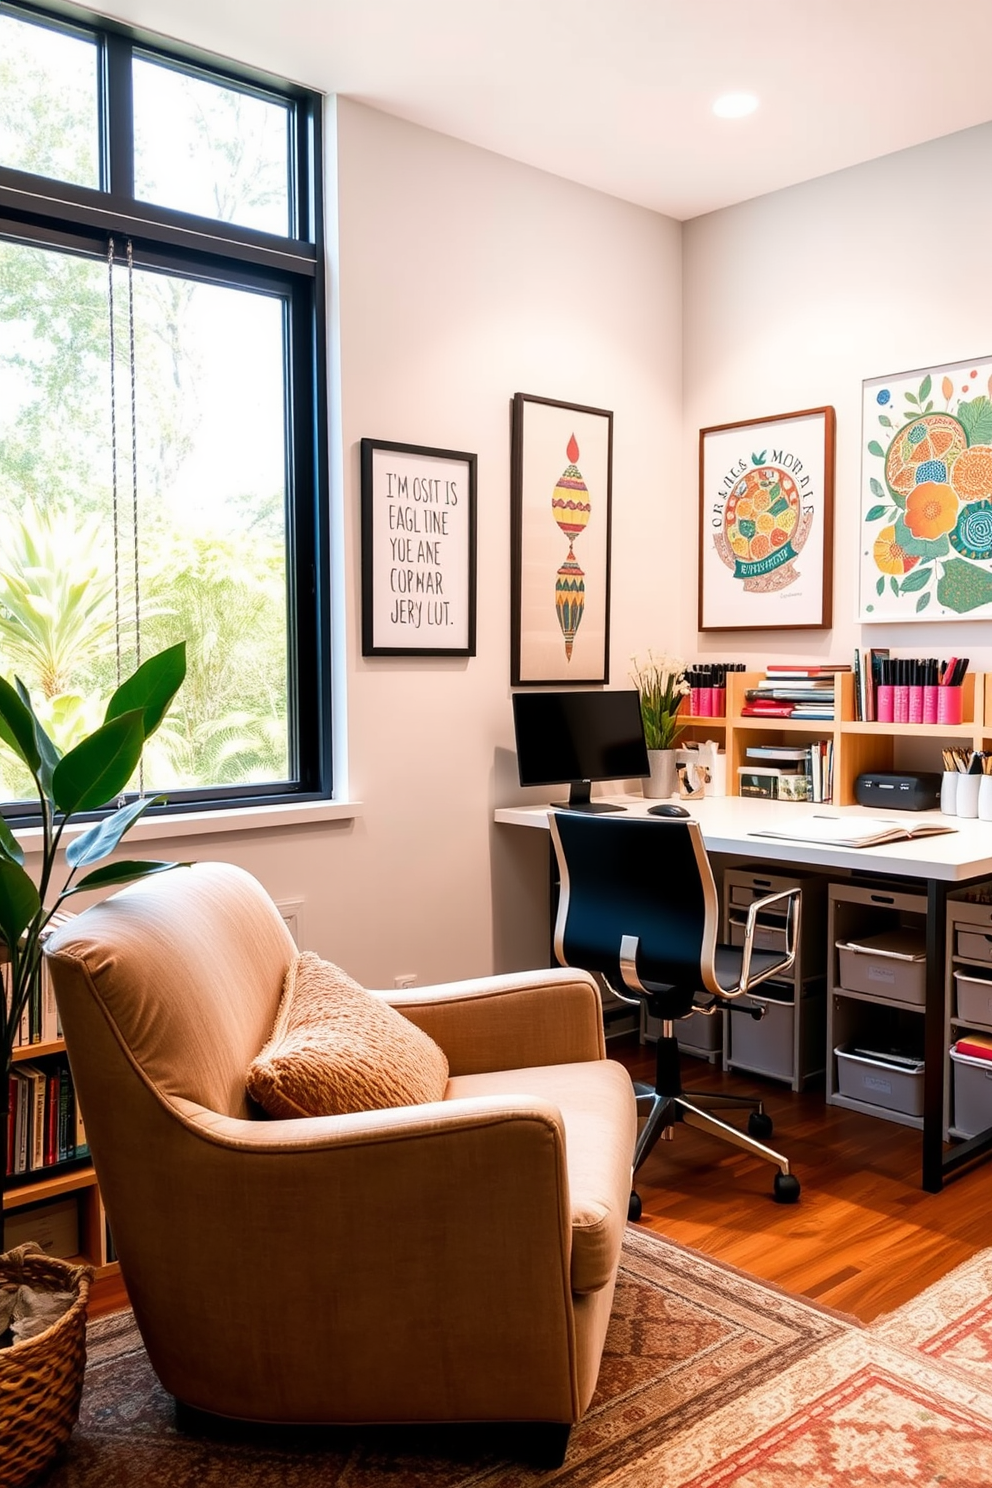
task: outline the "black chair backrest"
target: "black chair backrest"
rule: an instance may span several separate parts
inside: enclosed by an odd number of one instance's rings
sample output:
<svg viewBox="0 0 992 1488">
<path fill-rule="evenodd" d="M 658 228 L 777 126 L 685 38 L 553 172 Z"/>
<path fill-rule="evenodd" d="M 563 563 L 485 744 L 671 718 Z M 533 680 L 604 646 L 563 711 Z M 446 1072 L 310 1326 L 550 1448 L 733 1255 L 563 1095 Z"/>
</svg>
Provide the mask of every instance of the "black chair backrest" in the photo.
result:
<svg viewBox="0 0 992 1488">
<path fill-rule="evenodd" d="M 620 963 L 621 940 L 625 935 L 638 937 L 637 972 L 642 980 L 675 986 L 685 993 L 720 990 L 714 983 L 713 959 L 717 935 L 718 907 L 716 888 L 698 824 L 691 820 L 557 812 L 550 813 L 551 832 L 559 864 L 561 888 L 555 931 L 555 952 L 561 964 L 601 973 L 619 990 L 624 984 Z"/>
</svg>

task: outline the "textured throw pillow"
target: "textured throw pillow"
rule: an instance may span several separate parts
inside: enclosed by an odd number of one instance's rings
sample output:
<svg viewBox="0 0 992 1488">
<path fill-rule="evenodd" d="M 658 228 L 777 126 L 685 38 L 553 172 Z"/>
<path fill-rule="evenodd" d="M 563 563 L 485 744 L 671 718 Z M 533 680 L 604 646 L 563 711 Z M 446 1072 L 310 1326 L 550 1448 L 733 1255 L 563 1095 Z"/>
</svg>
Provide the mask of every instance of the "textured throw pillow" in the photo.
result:
<svg viewBox="0 0 992 1488">
<path fill-rule="evenodd" d="M 309 952 L 296 956 L 287 973 L 272 1036 L 248 1069 L 247 1088 L 250 1095 L 271 1117 L 284 1118 L 337 1114 L 442 1100 L 448 1076 L 448 1061 L 438 1044 L 389 1005 L 367 991 L 336 966 Z"/>
</svg>

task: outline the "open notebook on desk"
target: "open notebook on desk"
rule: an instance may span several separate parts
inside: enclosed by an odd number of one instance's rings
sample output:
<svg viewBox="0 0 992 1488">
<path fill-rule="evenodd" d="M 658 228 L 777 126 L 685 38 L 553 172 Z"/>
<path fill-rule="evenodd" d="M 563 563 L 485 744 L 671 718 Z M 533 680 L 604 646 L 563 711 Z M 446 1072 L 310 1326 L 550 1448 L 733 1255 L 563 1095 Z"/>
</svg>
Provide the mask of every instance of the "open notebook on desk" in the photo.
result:
<svg viewBox="0 0 992 1488">
<path fill-rule="evenodd" d="M 751 830 L 747 835 L 847 847 L 868 847 L 952 832 L 957 829 L 938 822 L 914 822 L 904 823 L 891 819 L 856 817 L 837 817 L 816 815 L 772 828 Z"/>
</svg>

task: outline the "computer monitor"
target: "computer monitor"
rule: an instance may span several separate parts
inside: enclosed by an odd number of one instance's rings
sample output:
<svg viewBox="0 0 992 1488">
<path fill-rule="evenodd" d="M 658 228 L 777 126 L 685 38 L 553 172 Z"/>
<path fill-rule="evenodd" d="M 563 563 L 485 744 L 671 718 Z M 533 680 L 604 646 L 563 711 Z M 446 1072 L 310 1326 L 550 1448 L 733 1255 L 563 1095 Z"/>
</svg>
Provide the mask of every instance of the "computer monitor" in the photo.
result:
<svg viewBox="0 0 992 1488">
<path fill-rule="evenodd" d="M 519 778 L 521 786 L 569 784 L 569 809 L 589 811 L 613 811 L 625 808 L 590 799 L 590 782 L 646 777 L 650 772 L 638 691 L 628 690 L 553 692 L 516 692 L 512 698 Z"/>
</svg>

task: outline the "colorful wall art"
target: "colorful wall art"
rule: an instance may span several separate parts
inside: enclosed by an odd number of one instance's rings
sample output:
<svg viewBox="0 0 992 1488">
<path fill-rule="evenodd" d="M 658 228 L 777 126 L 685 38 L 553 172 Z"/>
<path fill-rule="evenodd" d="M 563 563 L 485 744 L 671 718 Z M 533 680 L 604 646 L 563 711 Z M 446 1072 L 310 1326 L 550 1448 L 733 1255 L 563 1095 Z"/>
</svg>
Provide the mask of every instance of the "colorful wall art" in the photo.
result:
<svg viewBox="0 0 992 1488">
<path fill-rule="evenodd" d="M 832 514 L 834 458 L 834 409 L 828 407 L 701 429 L 700 436 L 699 630 L 827 628 L 830 624 L 832 587 Z"/>
<path fill-rule="evenodd" d="M 608 682 L 612 412 L 518 394 L 513 398 L 511 535 L 513 559 L 511 602 L 511 681 L 513 685 L 558 683 L 591 684 Z"/>
<path fill-rule="evenodd" d="M 864 384 L 860 545 L 860 620 L 866 622 L 990 618 L 992 608 L 992 357 L 867 380 Z"/>
</svg>

